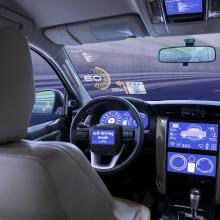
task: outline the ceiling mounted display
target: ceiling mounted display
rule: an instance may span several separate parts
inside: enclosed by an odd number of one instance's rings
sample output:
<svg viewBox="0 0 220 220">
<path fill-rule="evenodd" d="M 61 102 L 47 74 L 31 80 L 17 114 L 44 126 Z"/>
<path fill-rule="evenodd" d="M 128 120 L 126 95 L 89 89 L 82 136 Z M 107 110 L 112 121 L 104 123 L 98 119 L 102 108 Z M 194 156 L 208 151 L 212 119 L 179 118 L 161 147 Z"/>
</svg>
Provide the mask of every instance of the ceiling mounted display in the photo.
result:
<svg viewBox="0 0 220 220">
<path fill-rule="evenodd" d="M 173 21 L 175 22 L 188 21 L 202 20 L 204 17 L 205 12 L 205 8 L 204 1 L 202 0 L 163 0 L 164 12 L 168 22 Z"/>
</svg>

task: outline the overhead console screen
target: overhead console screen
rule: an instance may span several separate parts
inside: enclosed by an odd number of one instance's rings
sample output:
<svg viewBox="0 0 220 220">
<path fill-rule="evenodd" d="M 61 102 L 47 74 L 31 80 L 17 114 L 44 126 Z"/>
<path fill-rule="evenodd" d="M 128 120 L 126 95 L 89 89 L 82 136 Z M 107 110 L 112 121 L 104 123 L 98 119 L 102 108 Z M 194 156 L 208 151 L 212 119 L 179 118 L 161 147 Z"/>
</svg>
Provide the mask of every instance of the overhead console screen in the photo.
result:
<svg viewBox="0 0 220 220">
<path fill-rule="evenodd" d="M 167 159 L 167 171 L 170 172 L 188 174 L 198 175 L 205 176 L 215 177 L 216 173 L 216 156 L 203 155 L 195 154 L 182 153 L 172 152 L 168 152 Z"/>
<path fill-rule="evenodd" d="M 165 0 L 165 5 L 166 11 L 168 16 L 177 15 L 182 15 L 193 14 L 202 13 L 203 11 L 203 0 Z"/>
<path fill-rule="evenodd" d="M 199 123 L 177 122 L 169 122 L 168 129 L 168 148 L 185 149 L 189 149 L 211 151 L 217 151 L 218 149 L 218 124 Z"/>
</svg>

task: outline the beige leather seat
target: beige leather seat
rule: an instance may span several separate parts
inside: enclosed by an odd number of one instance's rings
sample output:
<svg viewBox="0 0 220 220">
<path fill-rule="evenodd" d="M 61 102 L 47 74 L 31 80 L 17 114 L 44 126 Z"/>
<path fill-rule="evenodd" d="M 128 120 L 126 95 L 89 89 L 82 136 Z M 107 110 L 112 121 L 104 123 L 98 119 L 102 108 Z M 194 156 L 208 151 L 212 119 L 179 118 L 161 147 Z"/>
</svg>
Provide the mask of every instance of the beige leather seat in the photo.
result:
<svg viewBox="0 0 220 220">
<path fill-rule="evenodd" d="M 112 198 L 109 192 L 95 171 L 85 157 L 78 148 L 71 144 L 59 142 L 34 142 L 22 140 L 25 136 L 34 101 L 34 91 L 32 71 L 32 65 L 28 46 L 24 38 L 17 30 L 9 29 L 0 29 L 0 98 L 1 102 L 0 113 L 0 219 L 9 220 L 112 220 L 116 219 L 125 220 L 146 220 L 150 219 L 150 212 L 147 207 L 131 202 L 120 199 Z"/>
</svg>

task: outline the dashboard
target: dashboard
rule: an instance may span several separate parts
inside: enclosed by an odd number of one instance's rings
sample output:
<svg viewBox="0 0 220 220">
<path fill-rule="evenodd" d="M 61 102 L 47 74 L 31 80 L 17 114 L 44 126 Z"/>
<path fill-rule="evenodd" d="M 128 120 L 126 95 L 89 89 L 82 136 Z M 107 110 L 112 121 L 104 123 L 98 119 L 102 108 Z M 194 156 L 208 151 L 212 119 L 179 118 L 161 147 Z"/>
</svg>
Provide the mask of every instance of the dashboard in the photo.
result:
<svg viewBox="0 0 220 220">
<path fill-rule="evenodd" d="M 184 190 L 188 194 L 188 188 L 197 184 L 209 190 L 210 197 L 216 193 L 216 200 L 220 205 L 220 190 L 215 193 L 215 185 L 220 189 L 220 165 L 219 161 L 220 157 L 220 131 L 219 127 L 220 123 L 220 102 L 184 100 L 182 101 L 145 101 L 138 99 L 125 98 L 135 106 L 139 113 L 145 129 L 143 147 L 139 158 L 146 168 L 148 167 L 146 163 L 153 164 L 156 162 L 156 176 L 158 184 L 158 191 L 162 194 L 170 193 L 171 197 L 173 196 L 173 191 Z M 110 124 L 121 125 L 128 128 L 135 128 L 137 125 L 135 120 L 123 105 L 119 106 L 114 103 L 107 107 L 102 106 L 94 113 L 90 120 L 94 125 L 101 124 L 105 125 Z M 93 144 L 99 145 L 103 145 L 109 148 L 114 144 L 117 139 L 113 130 L 107 130 L 103 129 L 102 133 L 97 133 L 101 131 L 93 130 L 92 137 Z M 126 154 L 131 148 L 127 147 Z M 133 143 L 126 142 L 126 146 Z"/>
<path fill-rule="evenodd" d="M 137 123 L 136 122 L 130 114 L 129 111 L 122 111 L 117 110 L 113 111 L 109 111 L 104 113 L 101 117 L 99 123 L 102 124 L 115 124 L 122 125 L 127 128 L 135 128 L 137 127 Z M 149 124 L 149 119 L 147 115 L 141 112 L 139 113 L 143 123 L 145 129 L 148 128 Z"/>
<path fill-rule="evenodd" d="M 144 144 L 145 148 L 153 148 L 157 147 L 157 141 L 156 134 L 158 130 L 157 124 L 159 119 L 162 118 L 165 131 L 164 133 L 163 146 L 160 147 L 164 149 L 163 155 L 166 155 L 164 165 L 166 172 L 171 174 L 210 177 L 216 177 L 219 146 L 219 125 L 220 107 L 219 103 L 214 102 L 192 101 L 163 101 L 147 102 L 140 100 L 129 100 L 138 110 L 142 120 L 145 130 L 149 131 L 145 136 Z M 117 124 L 122 125 L 128 128 L 135 128 L 137 125 L 135 121 L 128 111 L 122 110 L 119 109 L 115 110 L 108 109 L 102 112 L 99 118 L 99 124 Z"/>
</svg>

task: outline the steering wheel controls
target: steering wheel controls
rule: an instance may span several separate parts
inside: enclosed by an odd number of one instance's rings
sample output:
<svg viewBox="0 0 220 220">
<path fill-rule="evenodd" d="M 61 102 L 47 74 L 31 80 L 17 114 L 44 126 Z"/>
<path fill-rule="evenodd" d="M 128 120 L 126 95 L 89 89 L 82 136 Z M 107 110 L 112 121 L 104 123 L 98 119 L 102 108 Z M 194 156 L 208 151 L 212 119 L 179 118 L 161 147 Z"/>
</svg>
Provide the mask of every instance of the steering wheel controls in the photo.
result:
<svg viewBox="0 0 220 220">
<path fill-rule="evenodd" d="M 76 139 L 79 141 L 83 141 L 84 140 L 85 141 L 89 139 L 89 133 L 90 129 L 88 128 L 82 128 L 80 129 L 81 128 L 77 129 L 76 134 Z"/>
<path fill-rule="evenodd" d="M 129 142 L 134 140 L 134 136 L 135 134 L 133 130 L 124 130 L 122 135 L 123 137 L 123 141 L 125 142 Z"/>
<path fill-rule="evenodd" d="M 96 125 L 95 127 L 94 125 L 90 131 L 90 147 L 92 152 L 95 153 L 99 155 L 115 155 L 119 153 L 121 151 L 122 147 L 122 126 L 118 125 Z"/>
<path fill-rule="evenodd" d="M 142 117 L 133 104 L 127 100 L 122 98 L 111 96 L 107 96 L 105 97 L 101 97 L 94 99 L 89 102 L 78 111 L 72 122 L 70 132 L 70 139 L 73 144 L 83 140 L 86 145 L 86 141 L 90 149 L 91 164 L 98 172 L 107 174 L 118 172 L 125 168 L 136 159 L 143 145 L 144 137 L 144 124 L 142 121 Z M 113 103 L 117 106 L 122 106 L 122 108 L 127 110 L 132 117 L 135 122 L 135 126 L 127 128 L 125 125 L 129 120 L 125 120 L 121 124 L 116 122 L 115 118 L 108 118 L 108 124 L 95 124 L 90 121 L 92 120 L 87 120 L 89 118 L 93 115 L 101 108 L 111 108 Z M 122 155 L 125 149 L 127 141 L 132 141 L 131 144 L 134 147 L 130 150 L 129 154 L 122 158 Z M 86 122 L 86 126 L 81 126 L 86 117 Z M 117 113 L 117 117 L 121 118 Z"/>
</svg>

